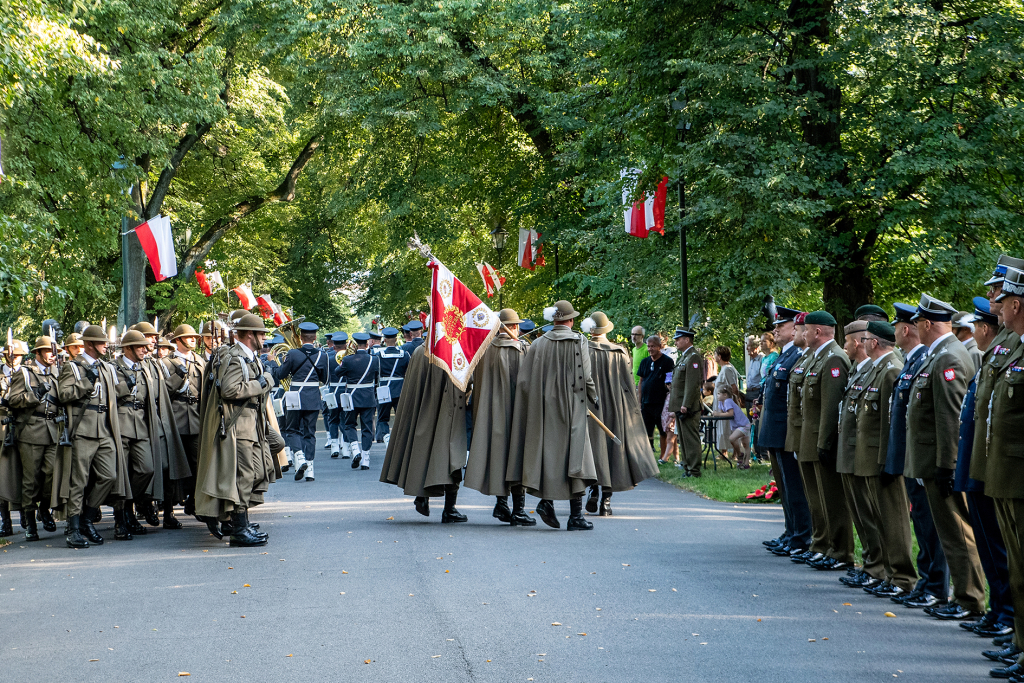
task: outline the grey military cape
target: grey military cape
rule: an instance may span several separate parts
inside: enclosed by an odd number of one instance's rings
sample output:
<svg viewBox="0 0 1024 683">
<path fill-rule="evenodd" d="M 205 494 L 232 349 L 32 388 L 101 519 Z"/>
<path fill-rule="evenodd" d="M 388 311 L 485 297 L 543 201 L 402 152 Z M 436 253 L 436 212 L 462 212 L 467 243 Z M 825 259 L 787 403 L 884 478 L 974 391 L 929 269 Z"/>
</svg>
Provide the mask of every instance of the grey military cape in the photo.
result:
<svg viewBox="0 0 1024 683">
<path fill-rule="evenodd" d="M 14 429 L 13 421 L 10 425 L 0 422 L 0 500 L 10 503 L 12 509 L 20 509 L 21 505 L 22 471 L 20 458 L 17 451 L 16 442 L 12 440 L 11 445 L 2 445 L 6 440 L 8 429 L 13 433 Z M 0 397 L 5 397 L 9 387 L 9 381 L 7 377 L 0 377 Z M 0 407 L 0 418 L 5 418 L 13 414 L 5 407 Z"/>
<path fill-rule="evenodd" d="M 657 462 L 647 438 L 634 382 L 630 356 L 623 347 L 604 340 L 590 340 L 589 347 L 593 376 L 601 406 L 591 409 L 620 440 L 622 444 L 615 444 L 593 420 L 589 420 L 589 434 L 594 456 L 598 484 L 615 492 L 629 490 L 642 481 L 659 473 Z"/>
<path fill-rule="evenodd" d="M 590 375 L 589 349 L 580 335 L 563 326 L 557 326 L 531 345 L 521 365 L 517 380 L 516 397 L 506 480 L 511 484 L 522 484 L 531 495 L 550 500 L 567 500 L 582 494 L 588 486 L 596 482 L 597 475 L 588 428 L 587 408 L 596 404 L 597 393 Z"/>
<path fill-rule="evenodd" d="M 170 372 L 166 364 L 156 359 L 149 359 L 148 372 L 155 374 L 154 381 L 159 394 L 159 408 L 156 412 L 163 428 L 164 438 L 158 438 L 159 430 L 150 429 L 151 440 L 156 435 L 156 440 L 152 441 L 154 458 L 159 458 L 161 462 L 154 462 L 155 472 L 152 496 L 156 499 L 178 503 L 182 501 L 183 497 L 180 485 L 176 485 L 174 491 L 163 491 L 163 467 L 168 468 L 169 478 L 174 482 L 180 482 L 189 479 L 192 474 L 173 412 L 166 381 L 169 377 Z"/>
<path fill-rule="evenodd" d="M 491 340 L 491 343 L 473 373 L 473 439 L 470 447 L 464 485 L 489 496 L 509 496 L 509 487 L 505 479 L 506 475 L 517 378 L 521 361 L 526 351 L 526 345 L 502 333 Z"/>
<path fill-rule="evenodd" d="M 444 495 L 444 486 L 461 482 L 461 469 L 467 465 L 466 394 L 455 386 L 443 369 L 431 363 L 425 353 L 425 345 L 421 344 L 412 352 L 379 481 L 399 486 L 406 495 L 431 497 Z"/>
</svg>

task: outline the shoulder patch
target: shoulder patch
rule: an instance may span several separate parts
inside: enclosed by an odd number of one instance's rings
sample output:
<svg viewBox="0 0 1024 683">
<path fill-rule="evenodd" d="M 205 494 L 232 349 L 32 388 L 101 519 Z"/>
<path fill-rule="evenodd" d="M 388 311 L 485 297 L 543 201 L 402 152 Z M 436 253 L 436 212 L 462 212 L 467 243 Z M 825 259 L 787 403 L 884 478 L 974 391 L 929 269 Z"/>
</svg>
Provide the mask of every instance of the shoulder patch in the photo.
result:
<svg viewBox="0 0 1024 683">
<path fill-rule="evenodd" d="M 956 376 L 955 370 L 952 368 L 948 368 L 943 372 L 943 376 L 946 381 L 951 381 L 955 380 Z"/>
<path fill-rule="evenodd" d="M 839 377 L 841 372 L 840 368 L 832 368 L 831 371 L 831 375 L 834 379 Z"/>
</svg>

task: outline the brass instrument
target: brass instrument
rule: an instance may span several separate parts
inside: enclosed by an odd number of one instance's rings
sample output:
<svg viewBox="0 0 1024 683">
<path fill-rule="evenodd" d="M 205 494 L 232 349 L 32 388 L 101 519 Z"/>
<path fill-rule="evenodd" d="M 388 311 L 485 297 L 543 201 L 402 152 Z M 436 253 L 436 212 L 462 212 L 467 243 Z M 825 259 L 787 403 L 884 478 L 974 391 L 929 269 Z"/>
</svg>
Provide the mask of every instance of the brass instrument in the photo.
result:
<svg viewBox="0 0 1024 683">
<path fill-rule="evenodd" d="M 288 353 L 289 350 L 300 348 L 302 344 L 299 334 L 298 328 L 298 324 L 304 321 L 304 316 L 300 316 L 292 320 L 287 321 L 272 331 L 271 335 L 281 334 L 284 339 L 284 343 L 278 343 L 271 347 L 271 352 L 276 358 L 280 358 Z M 287 392 L 290 387 L 290 377 L 279 380 L 279 383 Z"/>
<path fill-rule="evenodd" d="M 355 352 L 356 348 L 355 341 L 350 337 L 347 342 L 346 347 L 344 351 L 340 351 L 336 353 L 336 363 L 340 365 L 344 357 L 351 355 Z"/>
</svg>

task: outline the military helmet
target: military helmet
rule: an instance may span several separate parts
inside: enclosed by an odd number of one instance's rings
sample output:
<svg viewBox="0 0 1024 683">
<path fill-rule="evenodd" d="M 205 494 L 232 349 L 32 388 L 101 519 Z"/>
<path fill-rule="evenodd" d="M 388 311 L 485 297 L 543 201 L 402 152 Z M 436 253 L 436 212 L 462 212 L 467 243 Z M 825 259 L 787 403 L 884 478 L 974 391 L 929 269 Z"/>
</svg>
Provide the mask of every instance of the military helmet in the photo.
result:
<svg viewBox="0 0 1024 683">
<path fill-rule="evenodd" d="M 65 339 L 64 347 L 77 346 L 83 346 L 82 335 L 79 333 L 72 333 Z"/>
<path fill-rule="evenodd" d="M 142 321 L 130 327 L 130 331 L 137 331 L 144 335 L 158 335 L 159 333 L 152 324 L 147 321 Z"/>
<path fill-rule="evenodd" d="M 50 336 L 43 335 L 37 338 L 31 352 L 34 352 L 40 350 L 52 350 L 53 340 Z"/>
<path fill-rule="evenodd" d="M 186 324 L 182 324 L 177 326 L 169 338 L 172 340 L 185 337 L 198 337 L 200 336 L 191 325 Z"/>
<path fill-rule="evenodd" d="M 134 329 L 131 329 L 123 335 L 120 344 L 121 347 L 133 346 L 148 345 L 149 342 L 142 331 Z"/>
<path fill-rule="evenodd" d="M 260 317 L 250 313 L 246 313 L 238 319 L 234 329 L 238 331 L 250 331 L 267 333 L 268 331 L 263 321 Z"/>
<path fill-rule="evenodd" d="M 82 340 L 97 343 L 106 343 L 109 341 L 105 333 L 101 327 L 97 325 L 88 325 L 82 333 Z"/>
</svg>

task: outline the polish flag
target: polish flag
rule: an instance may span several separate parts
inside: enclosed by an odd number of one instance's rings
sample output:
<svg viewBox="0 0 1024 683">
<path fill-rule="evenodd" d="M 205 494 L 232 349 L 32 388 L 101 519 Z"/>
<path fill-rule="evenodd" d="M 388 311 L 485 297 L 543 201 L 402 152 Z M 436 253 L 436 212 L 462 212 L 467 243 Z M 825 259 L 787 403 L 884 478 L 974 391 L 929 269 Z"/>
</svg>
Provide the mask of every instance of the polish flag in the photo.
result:
<svg viewBox="0 0 1024 683">
<path fill-rule="evenodd" d="M 505 278 L 498 273 L 490 264 L 485 262 L 476 264 L 479 273 L 484 283 L 488 298 L 493 297 L 494 293 L 499 290 L 505 282 Z"/>
<path fill-rule="evenodd" d="M 162 281 L 177 274 L 177 267 L 169 218 L 158 215 L 135 228 L 135 232 L 148 259 L 157 282 Z"/>
<path fill-rule="evenodd" d="M 215 292 L 226 288 L 220 273 L 215 271 L 208 274 L 198 268 L 195 272 L 196 278 L 201 290 L 207 298 Z"/>
<path fill-rule="evenodd" d="M 535 230 L 519 229 L 519 247 L 518 262 L 521 267 L 528 269 L 532 271 L 535 265 L 546 266 L 542 253 L 543 246 L 540 242 L 541 235 Z"/>
<path fill-rule="evenodd" d="M 239 286 L 231 290 L 239 299 L 243 309 L 250 310 L 256 306 L 257 306 L 257 300 L 251 290 L 251 286 L 247 283 Z"/>
<path fill-rule="evenodd" d="M 280 307 L 273 302 L 270 295 L 265 294 L 258 297 L 256 300 L 263 318 L 267 319 L 271 318 L 280 311 Z"/>
<path fill-rule="evenodd" d="M 628 205 L 624 212 L 625 233 L 645 239 L 651 231 L 664 235 L 665 211 L 666 206 L 668 177 L 664 175 L 652 197 L 643 197 L 629 206 L 629 198 L 633 191 L 640 174 L 640 169 L 622 169 L 620 177 L 629 179 L 623 185 L 622 203 Z"/>
</svg>

